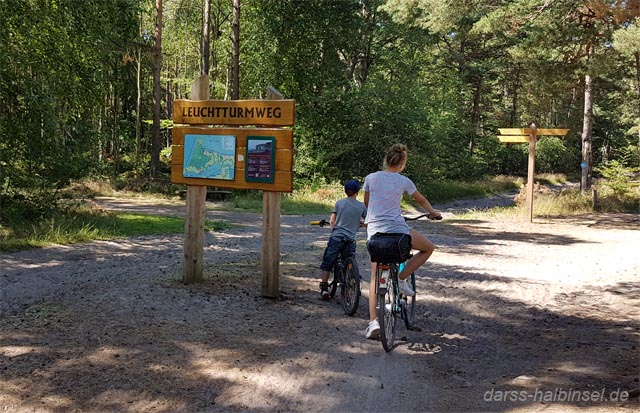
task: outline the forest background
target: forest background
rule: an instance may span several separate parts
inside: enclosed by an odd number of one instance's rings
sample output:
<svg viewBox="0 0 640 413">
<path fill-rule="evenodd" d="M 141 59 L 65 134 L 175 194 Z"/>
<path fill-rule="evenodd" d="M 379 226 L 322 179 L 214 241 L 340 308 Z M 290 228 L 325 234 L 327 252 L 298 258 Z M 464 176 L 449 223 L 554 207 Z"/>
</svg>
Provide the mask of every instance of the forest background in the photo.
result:
<svg viewBox="0 0 640 413">
<path fill-rule="evenodd" d="M 543 137 L 537 147 L 537 171 L 581 176 L 581 162 L 587 161 L 588 185 L 600 166 L 637 168 L 640 156 L 640 1 L 568 0 L 480 0 L 458 1 L 427 0 L 0 0 L 0 195 L 5 206 L 18 199 L 49 206 L 68 183 L 86 177 L 109 176 L 119 188 L 174 190 L 169 183 L 172 101 L 189 97 L 191 83 L 202 73 L 209 74 L 211 99 L 264 99 L 266 86 L 273 86 L 289 99 L 296 99 L 295 154 L 295 188 L 337 182 L 353 177 L 360 179 L 380 167 L 382 154 L 391 143 L 404 142 L 412 153 L 406 173 L 421 186 L 437 180 L 470 180 L 500 174 L 525 174 L 527 145 L 502 145 L 496 137 L 498 127 L 526 127 L 533 123 L 542 128 L 570 128 L 568 137 Z"/>
</svg>

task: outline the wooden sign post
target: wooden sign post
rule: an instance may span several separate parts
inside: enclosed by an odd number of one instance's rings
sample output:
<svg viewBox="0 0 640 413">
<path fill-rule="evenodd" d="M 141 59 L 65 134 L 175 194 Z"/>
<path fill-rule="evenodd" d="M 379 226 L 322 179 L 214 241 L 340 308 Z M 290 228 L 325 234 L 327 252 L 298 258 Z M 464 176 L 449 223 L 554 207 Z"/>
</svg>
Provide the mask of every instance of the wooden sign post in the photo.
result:
<svg viewBox="0 0 640 413">
<path fill-rule="evenodd" d="M 185 238 L 183 283 L 201 282 L 203 278 L 203 259 L 204 217 L 207 186 L 241 189 L 256 189 L 264 191 L 263 212 L 263 282 L 262 295 L 275 298 L 279 292 L 279 276 L 280 192 L 293 192 L 293 130 L 280 127 L 294 126 L 295 101 L 284 99 L 276 89 L 268 88 L 268 100 L 252 100 L 222 101 L 208 100 L 208 76 L 197 79 L 192 88 L 192 100 L 175 100 L 174 105 L 174 122 L 172 154 L 171 183 L 187 184 L 187 217 L 185 225 Z M 217 127 L 220 125 L 256 125 L 253 127 Z"/>
<path fill-rule="evenodd" d="M 501 134 L 497 138 L 503 143 L 529 143 L 528 160 L 528 169 L 526 190 L 527 212 L 529 218 L 529 222 L 533 222 L 533 208 L 534 186 L 536 143 L 539 135 L 547 135 L 564 136 L 568 133 L 569 129 L 537 129 L 536 125 L 532 124 L 530 128 L 499 128 Z"/>
<path fill-rule="evenodd" d="M 203 254 L 204 232 L 206 192 L 207 187 L 204 185 L 187 185 L 186 206 L 184 253 L 183 282 L 190 283 L 202 281 L 203 277 Z M 209 79 L 208 75 L 202 75 L 192 83 L 191 95 L 193 99 L 201 100 L 205 100 L 209 98 Z"/>
<path fill-rule="evenodd" d="M 272 191 L 263 191 L 263 224 L 262 233 L 263 237 L 262 248 L 262 296 L 274 298 L 278 296 L 279 292 L 279 270 L 280 248 L 280 219 L 281 193 Z M 272 88 L 268 88 L 267 93 L 267 99 L 275 100 L 279 100 L 283 99 L 283 94 Z"/>
</svg>

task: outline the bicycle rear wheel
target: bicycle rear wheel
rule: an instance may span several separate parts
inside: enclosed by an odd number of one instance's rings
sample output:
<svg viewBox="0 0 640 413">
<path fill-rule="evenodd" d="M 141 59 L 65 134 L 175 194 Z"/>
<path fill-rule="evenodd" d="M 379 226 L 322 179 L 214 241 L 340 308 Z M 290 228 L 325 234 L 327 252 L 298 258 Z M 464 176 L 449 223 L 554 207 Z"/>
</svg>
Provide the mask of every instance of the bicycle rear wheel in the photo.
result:
<svg viewBox="0 0 640 413">
<path fill-rule="evenodd" d="M 384 350 L 388 352 L 392 350 L 395 341 L 396 323 L 396 290 L 397 274 L 393 273 L 388 276 L 386 291 L 379 290 L 378 297 L 378 318 L 380 326 L 380 336 Z M 393 269 L 391 271 L 395 272 Z"/>
<path fill-rule="evenodd" d="M 348 258 L 345 263 L 341 285 L 342 305 L 346 315 L 352 316 L 356 313 L 358 306 L 361 293 L 360 288 L 360 277 L 356 261 L 350 258 Z"/>
<path fill-rule="evenodd" d="M 416 292 L 416 295 L 404 297 L 405 302 L 402 306 L 402 316 L 404 320 L 406 328 L 410 329 L 414 326 L 415 322 L 416 310 L 416 296 L 417 296 L 416 285 L 415 273 L 412 273 L 410 277 L 409 282 L 414 292 Z"/>
</svg>

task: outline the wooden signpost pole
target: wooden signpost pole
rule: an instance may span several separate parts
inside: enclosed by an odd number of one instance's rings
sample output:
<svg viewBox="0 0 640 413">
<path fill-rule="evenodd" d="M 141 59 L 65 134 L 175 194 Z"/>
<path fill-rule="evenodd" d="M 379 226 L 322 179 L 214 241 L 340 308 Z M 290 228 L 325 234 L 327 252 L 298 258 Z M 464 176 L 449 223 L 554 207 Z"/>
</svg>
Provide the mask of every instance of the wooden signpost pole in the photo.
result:
<svg viewBox="0 0 640 413">
<path fill-rule="evenodd" d="M 499 128 L 501 135 L 497 136 L 500 141 L 504 143 L 529 143 L 527 180 L 526 193 L 527 211 L 529 222 L 533 222 L 533 209 L 534 187 L 536 144 L 539 136 L 543 135 L 560 136 L 564 136 L 568 133 L 569 129 L 538 129 L 533 122 L 529 128 Z"/>
<path fill-rule="evenodd" d="M 531 132 L 529 136 L 528 166 L 527 183 L 526 192 L 527 190 L 527 213 L 530 223 L 533 222 L 533 208 L 534 186 L 535 161 L 537 136 L 536 129 L 536 125 L 532 123 L 531 128 L 530 126 Z"/>
<path fill-rule="evenodd" d="M 279 292 L 279 271 L 280 249 L 280 218 L 281 196 L 281 192 L 267 191 L 263 191 L 263 217 L 262 240 L 262 296 L 272 298 L 278 297 Z M 284 98 L 280 92 L 270 86 L 267 90 L 267 100 L 280 100 Z"/>
<path fill-rule="evenodd" d="M 187 185 L 186 204 L 187 213 L 185 221 L 184 264 L 182 281 L 187 284 L 192 283 L 203 281 L 203 262 L 204 230 L 206 195 L 207 187 L 203 185 Z M 208 75 L 202 75 L 192 83 L 191 95 L 193 100 L 207 100 L 209 97 L 209 80 Z"/>
</svg>

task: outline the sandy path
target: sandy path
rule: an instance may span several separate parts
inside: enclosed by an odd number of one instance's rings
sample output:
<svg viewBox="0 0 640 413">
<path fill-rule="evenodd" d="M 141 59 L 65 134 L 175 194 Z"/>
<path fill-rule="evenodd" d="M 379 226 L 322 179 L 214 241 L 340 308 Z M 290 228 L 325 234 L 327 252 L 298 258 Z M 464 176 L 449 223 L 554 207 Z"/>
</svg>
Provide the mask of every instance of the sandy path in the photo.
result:
<svg viewBox="0 0 640 413">
<path fill-rule="evenodd" d="M 514 222 L 468 221 L 417 222 L 440 248 L 419 274 L 418 324 L 422 331 L 399 332 L 402 339 L 392 353 L 384 353 L 379 342 L 364 340 L 368 270 L 363 283 L 363 296 L 356 317 L 345 317 L 338 303 L 317 300 L 317 268 L 327 237 L 326 229 L 309 227 L 310 216 L 282 216 L 281 299 L 271 300 L 259 297 L 261 216 L 212 210 L 207 216 L 239 224 L 229 231 L 207 234 L 205 242 L 206 282 L 195 286 L 181 286 L 182 236 L 142 237 L 114 242 L 97 242 L 0 255 L 0 411 L 119 411 L 123 412 L 224 411 L 511 411 L 544 411 L 632 412 L 639 407 L 637 398 L 624 402 L 610 400 L 619 392 L 637 390 L 640 368 L 639 216 L 622 214 L 566 220 L 539 220 L 533 225 Z M 159 208 L 139 202 L 113 201 L 108 207 L 148 212 Z M 360 270 L 368 268 L 363 239 L 358 245 Z M 183 207 L 164 206 L 163 214 L 180 214 Z"/>
</svg>

